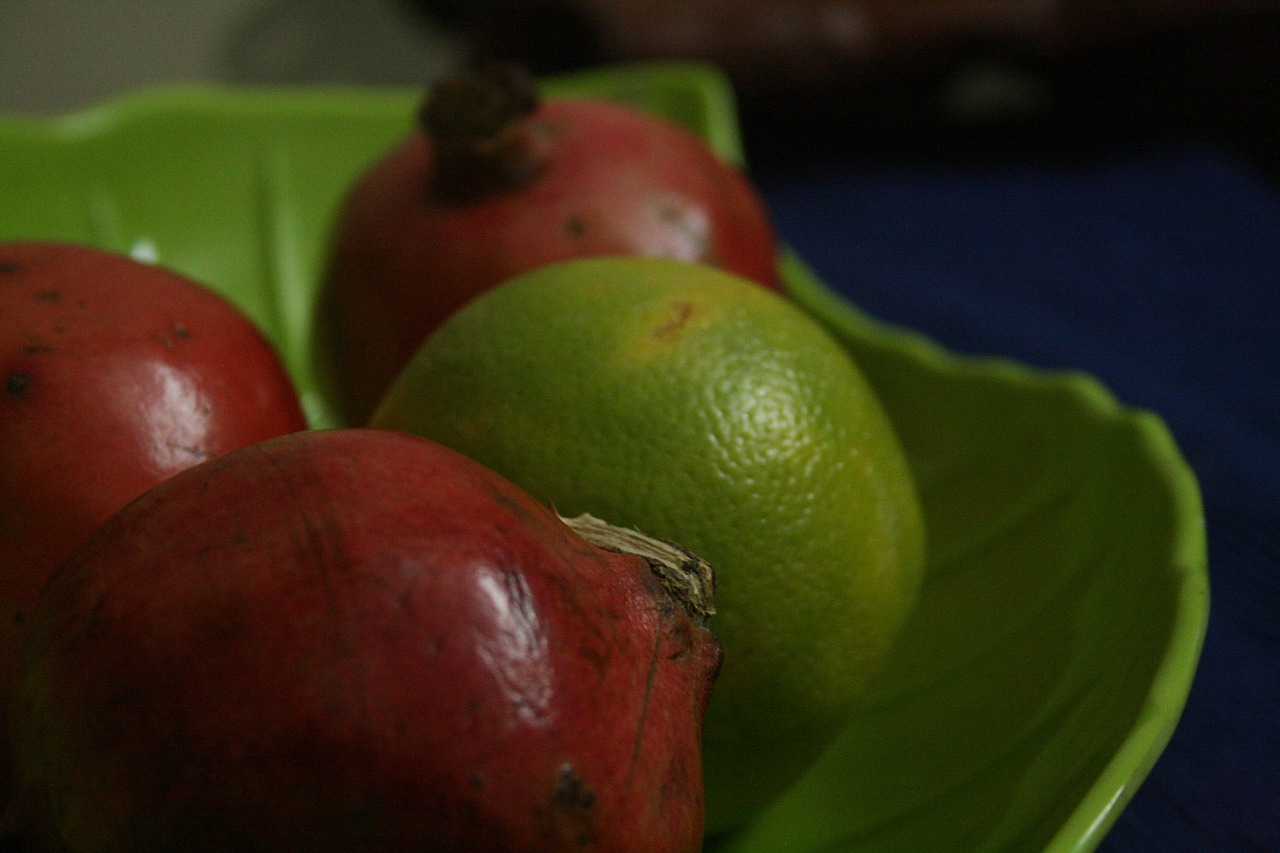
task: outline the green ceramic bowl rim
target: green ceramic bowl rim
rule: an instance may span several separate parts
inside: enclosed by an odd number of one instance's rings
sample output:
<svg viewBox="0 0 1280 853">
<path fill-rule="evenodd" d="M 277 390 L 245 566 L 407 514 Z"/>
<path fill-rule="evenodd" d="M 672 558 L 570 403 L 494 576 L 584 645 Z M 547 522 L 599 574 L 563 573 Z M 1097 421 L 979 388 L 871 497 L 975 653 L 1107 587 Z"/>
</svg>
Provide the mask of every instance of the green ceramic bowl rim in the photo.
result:
<svg viewBox="0 0 1280 853">
<path fill-rule="evenodd" d="M 1066 384 L 1083 405 L 1100 417 L 1134 432 L 1151 468 L 1160 474 L 1173 505 L 1175 525 L 1169 568 L 1178 579 L 1178 596 L 1170 635 L 1138 720 L 1096 780 L 1046 846 L 1043 853 L 1081 853 L 1095 849 L 1148 774 L 1171 737 L 1189 693 L 1207 628 L 1209 592 L 1206 535 L 1199 483 L 1164 421 L 1153 412 L 1123 406 L 1097 379 L 1079 372 L 1037 370 L 1009 359 L 963 355 L 949 351 L 919 333 L 872 319 L 826 286 L 798 256 L 786 250 L 783 256 L 784 278 L 793 297 L 834 326 L 868 344 L 907 357 L 929 370 L 943 375 L 986 374 L 1014 385 Z M 0 132 L 16 140 L 26 137 L 67 143 L 96 136 L 135 116 L 163 112 L 287 117 L 340 108 L 355 114 L 383 115 L 420 96 L 421 89 L 351 86 L 232 85 L 212 83 L 169 83 L 138 88 L 74 111 L 49 115 L 0 113 Z M 734 92 L 726 76 L 714 66 L 698 62 L 672 61 L 605 67 L 555 78 L 556 94 L 592 93 L 601 88 L 622 92 L 666 89 L 696 100 L 703 134 L 725 160 L 745 165 Z"/>
<path fill-rule="evenodd" d="M 131 89 L 83 107 L 60 113 L 31 114 L 0 111 L 0 129 L 13 138 L 27 136 L 66 142 L 94 136 L 117 124 L 127 123 L 132 116 L 158 113 L 249 114 L 283 117 L 329 111 L 336 108 L 385 116 L 387 108 L 399 110 L 423 96 L 423 88 L 349 85 L 230 84 L 210 82 L 168 82 Z M 694 102 L 701 117 L 699 131 L 724 159 L 742 166 L 745 161 L 734 92 L 727 78 L 712 66 L 697 62 L 670 61 L 612 66 L 573 73 L 547 81 L 559 96 L 590 95 L 604 88 L 618 92 L 683 92 Z M 413 119 L 406 113 L 406 125 Z"/>
</svg>

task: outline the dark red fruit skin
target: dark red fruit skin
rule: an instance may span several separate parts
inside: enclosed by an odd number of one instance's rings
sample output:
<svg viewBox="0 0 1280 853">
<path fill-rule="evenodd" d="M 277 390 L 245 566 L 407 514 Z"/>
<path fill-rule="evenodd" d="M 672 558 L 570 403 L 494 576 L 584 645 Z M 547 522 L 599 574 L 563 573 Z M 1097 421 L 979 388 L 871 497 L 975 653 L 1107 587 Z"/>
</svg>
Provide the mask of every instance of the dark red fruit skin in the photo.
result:
<svg viewBox="0 0 1280 853">
<path fill-rule="evenodd" d="M 537 177 L 523 186 L 459 200 L 438 182 L 434 141 L 426 131 L 410 136 L 374 164 L 353 184 L 340 211 L 321 288 L 318 340 L 321 375 L 328 378 L 340 417 L 348 424 L 363 424 L 388 386 L 427 335 L 472 298 L 515 275 L 556 261 L 589 255 L 638 254 L 713 264 L 779 291 L 776 238 L 760 196 L 742 173 L 720 160 L 700 137 L 672 122 L 617 103 L 587 99 L 547 99 L 523 120 L 521 131 L 537 159 Z"/>
<path fill-rule="evenodd" d="M 0 696 L 5 695 L 25 613 L 49 574 L 111 514 L 158 482 L 209 457 L 305 426 L 295 390 L 268 341 L 228 301 L 172 271 L 85 246 L 43 242 L 0 243 Z M 0 797 L 8 793 L 0 779 Z"/>
<path fill-rule="evenodd" d="M 175 476 L 119 513 L 55 575 L 40 599 L 13 709 L 20 786 L 4 824 L 40 849 L 89 850 L 526 851 L 697 851 L 702 844 L 701 717 L 720 656 L 718 643 L 664 593 L 644 560 L 600 550 L 571 532 L 552 512 L 484 467 L 425 439 L 394 432 L 360 429 L 304 432 L 259 443 Z"/>
</svg>

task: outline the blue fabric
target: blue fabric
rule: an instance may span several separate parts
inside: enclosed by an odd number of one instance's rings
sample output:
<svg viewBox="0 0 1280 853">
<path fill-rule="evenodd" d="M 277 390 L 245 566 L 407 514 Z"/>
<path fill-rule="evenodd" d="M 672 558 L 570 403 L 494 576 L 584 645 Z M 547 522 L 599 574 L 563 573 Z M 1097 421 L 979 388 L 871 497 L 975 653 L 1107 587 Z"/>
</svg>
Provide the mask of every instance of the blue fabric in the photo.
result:
<svg viewBox="0 0 1280 853">
<path fill-rule="evenodd" d="M 1007 355 L 1038 366 L 1080 368 L 1097 376 L 1128 405 L 1150 408 L 1164 417 L 1201 482 L 1209 535 L 1211 616 L 1201 664 L 1181 722 L 1164 754 L 1100 848 L 1104 853 L 1204 853 L 1208 851 L 1280 851 L 1280 192 L 1231 153 L 1212 147 L 1172 144 L 1071 163 L 898 166 L 841 165 L 759 180 L 782 237 L 810 263 L 827 283 L 876 317 L 912 327 L 957 351 Z"/>
</svg>

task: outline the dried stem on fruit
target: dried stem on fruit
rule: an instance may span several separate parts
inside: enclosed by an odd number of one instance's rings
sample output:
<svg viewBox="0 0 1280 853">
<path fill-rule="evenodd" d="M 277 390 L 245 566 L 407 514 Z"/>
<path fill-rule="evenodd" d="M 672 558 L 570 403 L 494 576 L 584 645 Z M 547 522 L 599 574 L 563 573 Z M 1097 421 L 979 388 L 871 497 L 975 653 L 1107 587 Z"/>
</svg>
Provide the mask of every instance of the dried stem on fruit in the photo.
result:
<svg viewBox="0 0 1280 853">
<path fill-rule="evenodd" d="M 673 597 L 699 626 L 705 626 L 714 612 L 715 582 L 713 569 L 705 560 L 678 544 L 652 537 L 635 530 L 616 526 L 588 514 L 583 514 L 572 518 L 560 517 L 567 525 L 586 540 L 599 547 L 613 552 L 636 555 L 645 559 L 665 590 Z"/>
</svg>

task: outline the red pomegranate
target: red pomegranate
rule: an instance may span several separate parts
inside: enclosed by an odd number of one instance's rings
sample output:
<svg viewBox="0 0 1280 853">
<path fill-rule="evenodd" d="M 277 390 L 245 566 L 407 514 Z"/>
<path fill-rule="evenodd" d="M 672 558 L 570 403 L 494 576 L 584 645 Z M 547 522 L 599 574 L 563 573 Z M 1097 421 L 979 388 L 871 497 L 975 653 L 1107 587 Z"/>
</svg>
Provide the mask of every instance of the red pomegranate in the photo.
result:
<svg viewBox="0 0 1280 853">
<path fill-rule="evenodd" d="M 3 827 L 36 849 L 191 851 L 393 851 L 692 853 L 703 843 L 700 720 L 721 652 L 705 625 L 713 580 L 705 565 L 676 548 L 583 519 L 573 522 L 586 539 L 544 506 L 479 464 L 424 439 L 388 430 L 307 431 L 265 441 L 176 475 L 115 516 L 53 576 L 35 611 L 12 714 L 18 785 Z"/>
<path fill-rule="evenodd" d="M 297 395 L 272 346 L 237 308 L 205 287 L 173 271 L 87 246 L 45 242 L 0 243 L 0 702 L 5 697 L 27 610 L 52 570 L 113 513 L 163 479 L 221 453 L 305 426 Z M 0 800 L 7 791 L 0 780 Z"/>
<path fill-rule="evenodd" d="M 776 239 L 760 196 L 742 173 L 719 158 L 701 137 L 673 122 L 616 102 L 585 98 L 540 99 L 527 73 L 504 66 L 440 81 L 423 101 L 419 131 L 396 145 L 354 183 L 339 212 L 321 288 L 317 328 L 317 363 L 342 420 L 361 425 L 403 365 L 432 330 L 471 298 L 514 275 L 551 262 L 587 255 L 642 254 L 716 265 L 778 290 Z"/>
</svg>

